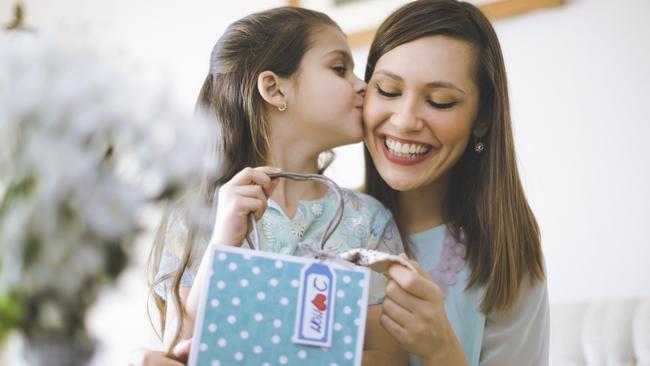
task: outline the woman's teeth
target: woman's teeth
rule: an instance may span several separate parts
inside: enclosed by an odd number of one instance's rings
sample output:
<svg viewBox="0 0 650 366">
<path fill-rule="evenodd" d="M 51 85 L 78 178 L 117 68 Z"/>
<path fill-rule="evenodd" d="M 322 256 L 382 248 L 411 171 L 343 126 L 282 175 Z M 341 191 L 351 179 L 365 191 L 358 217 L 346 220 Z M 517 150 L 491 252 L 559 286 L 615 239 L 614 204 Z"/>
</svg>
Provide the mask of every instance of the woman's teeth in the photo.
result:
<svg viewBox="0 0 650 366">
<path fill-rule="evenodd" d="M 408 143 L 402 143 L 396 140 L 386 137 L 385 140 L 385 144 L 389 151 L 393 154 L 402 157 L 413 157 L 423 155 L 427 153 L 431 150 L 431 146 L 427 145 Z"/>
</svg>

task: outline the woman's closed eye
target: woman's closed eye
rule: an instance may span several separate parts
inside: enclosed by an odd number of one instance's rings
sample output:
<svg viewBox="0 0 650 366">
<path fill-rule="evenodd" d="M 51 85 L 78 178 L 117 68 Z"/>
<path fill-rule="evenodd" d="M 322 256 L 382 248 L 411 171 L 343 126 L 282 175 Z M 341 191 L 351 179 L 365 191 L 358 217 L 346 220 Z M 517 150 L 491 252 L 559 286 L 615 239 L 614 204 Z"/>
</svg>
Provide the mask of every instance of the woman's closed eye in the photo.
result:
<svg viewBox="0 0 650 366">
<path fill-rule="evenodd" d="M 397 97 L 401 95 L 399 92 L 389 92 L 382 89 L 379 84 L 375 84 L 375 87 L 378 93 L 383 96 L 385 97 L 392 98 Z"/>
<path fill-rule="evenodd" d="M 449 109 L 455 106 L 458 102 L 439 103 L 434 101 L 430 99 L 427 99 L 427 103 L 434 108 L 443 110 L 445 109 Z M 401 92 L 390 92 L 383 89 L 381 87 L 379 84 L 375 84 L 375 87 L 378 93 L 383 96 L 389 98 L 395 98 L 401 96 Z"/>
<path fill-rule="evenodd" d="M 427 100 L 427 103 L 433 107 L 437 109 L 449 109 L 456 105 L 457 103 L 458 102 L 439 103 L 434 102 L 433 100 Z"/>
</svg>

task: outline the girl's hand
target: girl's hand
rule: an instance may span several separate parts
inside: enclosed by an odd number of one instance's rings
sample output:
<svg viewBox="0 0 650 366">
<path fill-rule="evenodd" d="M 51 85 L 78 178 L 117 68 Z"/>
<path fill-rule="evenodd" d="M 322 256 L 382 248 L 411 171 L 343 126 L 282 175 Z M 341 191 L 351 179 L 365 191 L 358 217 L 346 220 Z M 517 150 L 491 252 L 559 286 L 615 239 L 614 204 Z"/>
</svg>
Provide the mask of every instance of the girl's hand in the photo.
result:
<svg viewBox="0 0 650 366">
<path fill-rule="evenodd" d="M 177 346 L 175 346 L 170 357 L 167 356 L 164 352 L 141 349 L 136 351 L 131 356 L 130 366 L 182 366 L 186 365 L 191 347 L 191 339 L 181 341 Z"/>
<path fill-rule="evenodd" d="M 220 188 L 218 198 L 218 209 L 211 244 L 241 246 L 248 231 L 248 216 L 252 211 L 259 221 L 267 207 L 267 200 L 277 185 L 278 179 L 272 180 L 267 174 L 281 172 L 280 168 L 264 167 L 253 168 L 247 167 L 237 174 L 229 181 Z"/>
<path fill-rule="evenodd" d="M 399 264 L 393 264 L 389 269 L 390 278 L 386 287 L 386 295 L 382 307 L 383 313 L 380 320 L 385 329 L 399 342 L 404 349 L 410 353 L 419 355 L 426 364 L 466 365 L 462 349 L 448 320 L 444 309 L 443 294 L 427 272 L 415 261 L 410 261 L 416 269 L 417 273 Z"/>
</svg>

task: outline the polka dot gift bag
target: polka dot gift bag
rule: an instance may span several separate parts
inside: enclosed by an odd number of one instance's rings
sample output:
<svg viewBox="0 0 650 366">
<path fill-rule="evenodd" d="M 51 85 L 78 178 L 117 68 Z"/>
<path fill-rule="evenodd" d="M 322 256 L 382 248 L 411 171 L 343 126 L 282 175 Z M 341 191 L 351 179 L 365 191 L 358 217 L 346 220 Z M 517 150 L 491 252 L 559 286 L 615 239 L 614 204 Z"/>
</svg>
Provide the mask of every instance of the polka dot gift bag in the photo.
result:
<svg viewBox="0 0 650 366">
<path fill-rule="evenodd" d="M 323 176 L 287 173 L 279 173 L 275 176 L 299 180 L 316 179 L 330 185 L 339 200 L 338 208 L 322 236 L 320 243 L 304 242 L 299 245 L 312 257 L 300 257 L 255 250 L 257 228 L 252 217 L 253 229 L 248 241 L 252 248 L 218 247 L 211 248 L 212 262 L 209 280 L 203 290 L 195 330 L 189 365 L 207 366 L 242 365 L 268 366 L 275 365 L 361 365 L 370 275 L 368 268 L 356 266 L 339 259 L 325 249 L 325 243 L 339 225 L 343 211 L 343 196 L 334 182 Z"/>
</svg>

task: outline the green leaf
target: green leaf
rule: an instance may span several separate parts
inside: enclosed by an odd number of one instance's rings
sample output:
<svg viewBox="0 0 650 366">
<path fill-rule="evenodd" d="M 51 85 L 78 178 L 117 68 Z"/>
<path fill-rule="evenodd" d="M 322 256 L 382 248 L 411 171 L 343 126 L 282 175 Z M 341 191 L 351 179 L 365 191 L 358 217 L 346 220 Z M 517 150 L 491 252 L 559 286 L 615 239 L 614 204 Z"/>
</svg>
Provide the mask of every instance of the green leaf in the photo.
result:
<svg viewBox="0 0 650 366">
<path fill-rule="evenodd" d="M 0 294 L 0 344 L 11 330 L 15 328 L 20 324 L 21 318 L 21 313 L 20 308 L 18 302 L 14 298 L 7 294 Z"/>
</svg>

